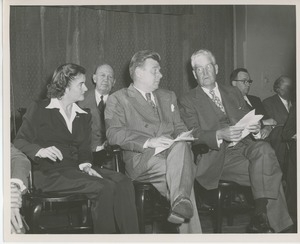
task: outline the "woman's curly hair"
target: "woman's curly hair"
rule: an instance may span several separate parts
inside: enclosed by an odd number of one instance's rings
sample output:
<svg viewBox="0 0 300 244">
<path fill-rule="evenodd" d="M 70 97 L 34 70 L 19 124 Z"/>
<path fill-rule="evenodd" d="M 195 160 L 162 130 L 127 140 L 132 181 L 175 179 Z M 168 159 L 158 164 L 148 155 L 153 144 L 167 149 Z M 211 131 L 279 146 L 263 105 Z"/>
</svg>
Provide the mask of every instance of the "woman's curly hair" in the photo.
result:
<svg viewBox="0 0 300 244">
<path fill-rule="evenodd" d="M 79 65 L 70 63 L 68 63 L 60 66 L 56 69 L 52 77 L 51 81 L 47 86 L 47 97 L 50 98 L 60 98 L 64 95 L 65 91 L 66 88 L 70 86 L 71 81 L 77 76 L 80 74 L 85 74 L 86 72 L 85 68 Z"/>
</svg>

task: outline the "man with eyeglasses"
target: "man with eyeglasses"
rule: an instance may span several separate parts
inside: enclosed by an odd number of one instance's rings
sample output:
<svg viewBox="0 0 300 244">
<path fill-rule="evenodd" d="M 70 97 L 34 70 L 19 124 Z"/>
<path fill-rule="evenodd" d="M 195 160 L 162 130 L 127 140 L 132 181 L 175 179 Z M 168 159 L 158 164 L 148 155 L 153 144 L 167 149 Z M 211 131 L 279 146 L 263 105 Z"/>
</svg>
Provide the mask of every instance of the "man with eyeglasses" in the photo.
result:
<svg viewBox="0 0 300 244">
<path fill-rule="evenodd" d="M 236 87 L 240 90 L 246 102 L 247 107 L 251 110 L 255 109 L 255 114 L 259 114 L 264 115 L 263 119 L 262 120 L 262 129 L 260 130 L 261 136 L 262 140 L 263 139 L 267 138 L 272 130 L 273 126 L 275 126 L 277 123 L 274 119 L 270 118 L 265 110 L 260 98 L 256 96 L 250 95 L 248 95 L 249 91 L 250 91 L 250 87 L 253 81 L 250 78 L 250 76 L 248 70 L 244 68 L 237 68 L 231 73 L 230 78 L 231 84 Z"/>
<path fill-rule="evenodd" d="M 182 118 L 189 129 L 193 129 L 193 137 L 198 138 L 195 143 L 202 143 L 208 145 L 210 151 L 206 154 L 202 155 L 197 158 L 197 165 L 196 178 L 201 185 L 208 190 L 217 188 L 219 180 L 228 180 L 233 181 L 241 185 L 250 186 L 255 202 L 255 213 L 247 230 L 248 232 L 267 233 L 280 232 L 290 227 L 293 223 L 288 213 L 284 194 L 281 182 L 282 173 L 274 151 L 268 142 L 260 140 L 255 141 L 250 135 L 241 140 L 241 135 L 244 128 L 234 126 L 249 110 L 241 93 L 237 88 L 229 86 L 224 86 L 216 81 L 216 76 L 218 73 L 218 66 L 212 53 L 208 50 L 203 49 L 193 53 L 191 60 L 194 76 L 198 83 L 197 87 L 193 89 L 180 99 L 179 105 Z M 248 130 L 254 137 L 259 138 L 260 122 L 247 126 Z M 238 142 L 234 147 L 230 146 L 230 142 Z"/>
</svg>

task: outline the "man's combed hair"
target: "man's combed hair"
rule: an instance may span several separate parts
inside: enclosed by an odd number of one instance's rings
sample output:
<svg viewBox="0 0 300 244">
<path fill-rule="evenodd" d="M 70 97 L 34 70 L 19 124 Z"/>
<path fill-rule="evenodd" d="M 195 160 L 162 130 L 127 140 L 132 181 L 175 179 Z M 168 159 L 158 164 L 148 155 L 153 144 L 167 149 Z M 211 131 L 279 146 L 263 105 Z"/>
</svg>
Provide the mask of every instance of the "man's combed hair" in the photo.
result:
<svg viewBox="0 0 300 244">
<path fill-rule="evenodd" d="M 68 63 L 69 64 L 64 64 L 58 67 L 55 71 L 52 77 L 51 81 L 47 86 L 47 97 L 50 98 L 60 98 L 64 95 L 65 91 L 66 88 L 70 86 L 71 81 L 77 76 L 80 74 L 85 74 L 86 72 L 85 68 L 81 66 L 76 64 Z"/>
<path fill-rule="evenodd" d="M 161 59 L 159 54 L 156 52 L 149 50 L 143 50 L 141 51 L 137 51 L 139 52 L 135 53 L 131 60 L 129 67 L 130 76 L 133 80 L 134 78 L 134 73 L 136 68 L 139 67 L 143 66 L 145 62 L 145 60 L 150 58 L 155 60 L 158 62 L 160 62 Z"/>
<path fill-rule="evenodd" d="M 231 82 L 237 79 L 237 77 L 239 73 L 240 72 L 244 72 L 249 74 L 247 69 L 243 68 L 238 68 L 234 70 L 233 70 L 230 76 L 230 80 Z"/>
<path fill-rule="evenodd" d="M 216 61 L 214 55 L 209 50 L 205 49 L 201 49 L 199 50 L 194 52 L 191 57 L 191 65 L 193 69 L 195 65 L 195 61 L 196 57 L 200 56 L 201 55 L 207 56 L 211 58 L 212 64 L 216 64 Z"/>
</svg>

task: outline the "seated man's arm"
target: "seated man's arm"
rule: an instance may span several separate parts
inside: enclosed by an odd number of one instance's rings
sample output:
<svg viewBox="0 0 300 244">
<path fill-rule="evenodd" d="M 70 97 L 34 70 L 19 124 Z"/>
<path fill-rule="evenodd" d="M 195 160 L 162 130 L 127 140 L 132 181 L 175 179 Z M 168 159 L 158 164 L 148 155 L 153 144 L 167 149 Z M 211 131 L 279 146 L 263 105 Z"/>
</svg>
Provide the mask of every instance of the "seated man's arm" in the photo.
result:
<svg viewBox="0 0 300 244">
<path fill-rule="evenodd" d="M 115 94 L 110 95 L 107 101 L 106 106 L 105 112 L 106 132 L 107 138 L 110 145 L 120 145 L 123 149 L 131 151 L 142 152 L 145 150 L 144 145 L 148 139 L 150 139 L 148 135 L 139 130 L 129 129 L 127 124 L 127 120 L 133 120 L 137 119 L 131 116 L 129 119 L 126 115 L 124 107 L 125 106 L 121 101 L 119 96 L 118 98 Z"/>
<path fill-rule="evenodd" d="M 29 160 L 22 152 L 17 149 L 11 144 L 11 186 L 10 184 L 11 190 L 11 233 L 20 233 L 23 226 L 21 217 L 20 213 L 20 209 L 22 206 L 22 193 L 25 193 L 28 186 L 28 182 L 31 168 L 31 164 Z"/>
</svg>

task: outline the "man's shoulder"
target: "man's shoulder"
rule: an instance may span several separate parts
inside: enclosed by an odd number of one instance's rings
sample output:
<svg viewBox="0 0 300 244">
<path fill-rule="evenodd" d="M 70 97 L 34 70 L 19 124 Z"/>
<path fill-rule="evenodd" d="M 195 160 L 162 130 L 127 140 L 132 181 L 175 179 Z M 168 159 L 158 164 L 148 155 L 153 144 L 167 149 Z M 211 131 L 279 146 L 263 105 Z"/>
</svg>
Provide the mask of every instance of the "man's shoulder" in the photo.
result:
<svg viewBox="0 0 300 244">
<path fill-rule="evenodd" d="M 175 94 L 173 91 L 162 88 L 160 88 L 156 90 L 155 89 L 155 93 L 159 95 L 170 95 Z"/>
<path fill-rule="evenodd" d="M 251 95 L 247 95 L 247 97 L 249 100 L 256 101 L 261 101 L 261 99 L 257 96 Z"/>
<path fill-rule="evenodd" d="M 263 102 L 264 103 L 273 103 L 275 99 L 276 101 L 278 99 L 278 95 L 276 94 L 274 95 L 273 95 L 264 99 Z"/>
<path fill-rule="evenodd" d="M 197 93 L 199 93 L 198 88 L 196 87 L 194 88 L 193 88 L 188 91 L 181 96 L 179 100 L 187 100 L 185 99 L 189 100 L 196 96 Z"/>
</svg>

